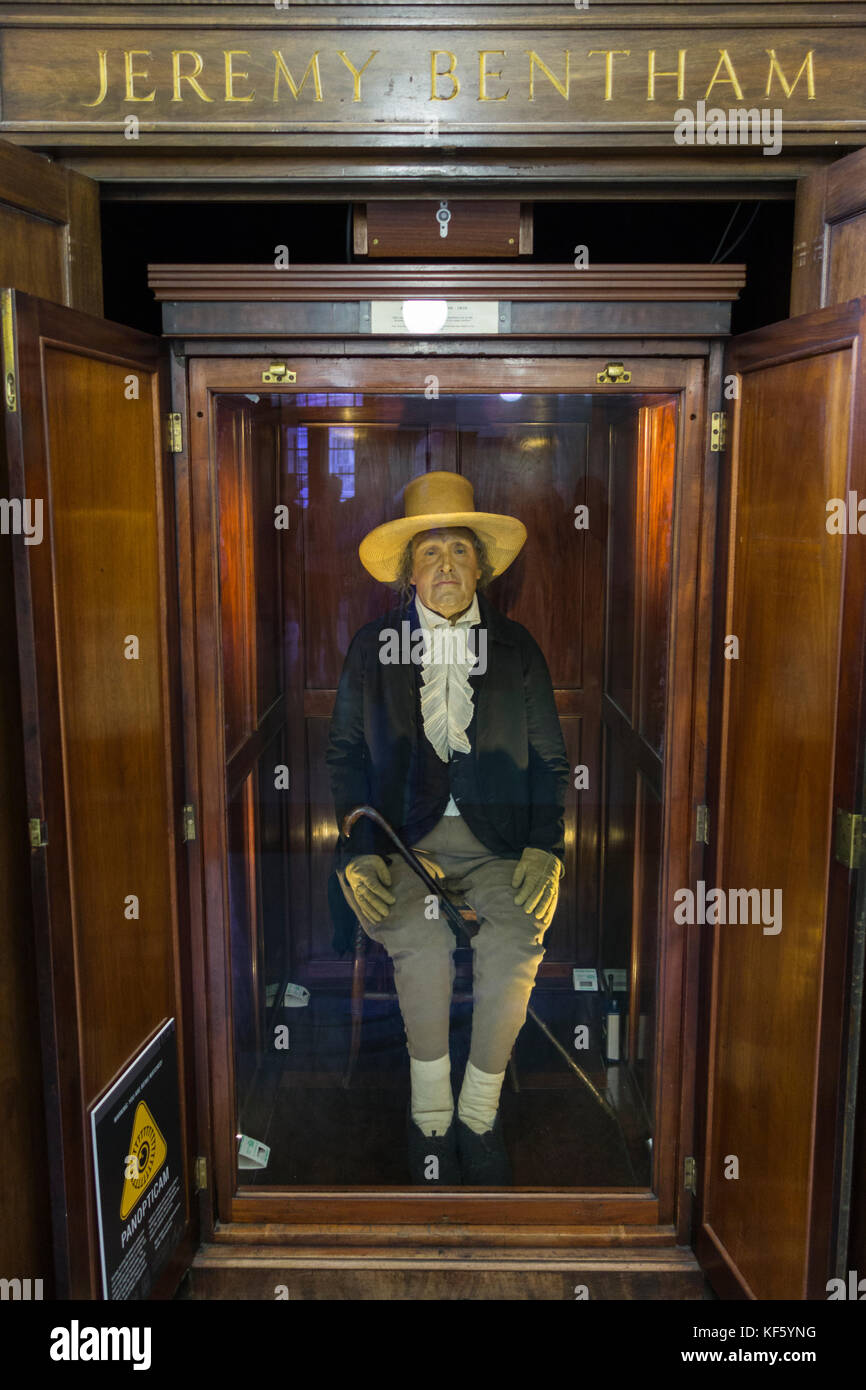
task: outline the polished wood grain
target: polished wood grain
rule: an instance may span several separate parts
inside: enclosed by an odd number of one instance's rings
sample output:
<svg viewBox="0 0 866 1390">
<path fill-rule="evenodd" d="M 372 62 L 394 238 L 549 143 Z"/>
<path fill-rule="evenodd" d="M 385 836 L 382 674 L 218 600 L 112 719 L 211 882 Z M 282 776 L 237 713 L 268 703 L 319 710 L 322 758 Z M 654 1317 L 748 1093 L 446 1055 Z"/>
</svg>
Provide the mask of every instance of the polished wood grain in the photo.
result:
<svg viewBox="0 0 866 1390">
<path fill-rule="evenodd" d="M 4 886 L 0 925 L 0 1086 L 7 1102 L 5 1122 L 0 1133 L 0 1166 L 7 1177 L 0 1190 L 0 1266 L 43 1278 L 47 1297 L 54 1287 L 49 1194 L 49 1156 L 46 1145 L 36 985 L 37 972 L 26 827 L 27 817 L 23 759 L 23 734 L 17 650 L 11 546 L 5 537 L 0 554 L 0 628 L 5 659 L 0 677 L 0 881 Z M 101 310 L 102 295 L 97 184 L 40 156 L 0 141 L 0 284 L 93 312 Z M 0 495 L 8 499 L 14 495 L 9 479 L 4 431 L 0 436 Z"/>
<path fill-rule="evenodd" d="M 512 257 L 531 252 L 531 208 L 528 214 L 528 234 L 524 223 L 521 239 L 523 212 L 521 203 L 486 200 L 482 203 L 446 201 L 451 216 L 447 223 L 447 236 L 442 236 L 436 215 L 443 200 L 409 202 L 369 202 L 356 208 L 354 214 L 355 229 L 354 244 L 356 253 L 374 258 L 405 259 L 434 259 Z"/>
<path fill-rule="evenodd" d="M 740 638 L 739 660 L 715 659 L 722 692 L 715 735 L 712 882 L 724 888 L 781 889 L 784 921 L 779 935 L 765 935 L 759 923 L 689 929 L 706 937 L 712 961 L 708 1112 L 699 1252 L 720 1274 L 720 1286 L 756 1298 L 825 1297 L 831 1257 L 840 1072 L 845 1011 L 845 963 L 851 931 L 852 895 L 849 876 L 832 858 L 833 807 L 854 805 L 863 660 L 855 636 L 865 619 L 862 560 L 856 539 L 827 534 L 826 500 L 863 485 L 863 408 L 858 356 L 862 341 L 861 301 L 778 325 L 734 342 L 728 365 L 739 384 L 730 457 L 731 479 L 723 539 L 724 585 L 716 642 L 729 632 Z M 739 1158 L 740 1180 L 725 1180 L 726 1155 Z"/>
<path fill-rule="evenodd" d="M 346 266 L 294 265 L 281 270 L 268 265 L 155 265 L 148 265 L 148 283 L 158 301 L 235 302 L 290 301 L 297 302 L 324 299 L 336 303 L 362 298 L 450 297 L 469 299 L 543 300 L 548 302 L 610 300 L 682 302 L 730 301 L 736 298 L 745 281 L 743 265 L 649 264 L 617 265 L 593 264 L 578 271 L 558 265 L 393 265 L 357 264 Z"/>
</svg>

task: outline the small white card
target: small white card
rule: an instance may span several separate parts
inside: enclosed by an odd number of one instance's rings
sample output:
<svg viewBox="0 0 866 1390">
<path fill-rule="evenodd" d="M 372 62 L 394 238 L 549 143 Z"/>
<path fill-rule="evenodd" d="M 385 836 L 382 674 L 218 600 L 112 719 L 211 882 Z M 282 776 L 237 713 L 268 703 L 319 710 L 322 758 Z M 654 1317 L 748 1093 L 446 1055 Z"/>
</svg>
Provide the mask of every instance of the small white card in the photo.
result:
<svg viewBox="0 0 866 1390">
<path fill-rule="evenodd" d="M 617 992 L 625 992 L 627 989 L 627 970 L 615 968 L 603 968 L 603 977 L 608 989 Z"/>
<path fill-rule="evenodd" d="M 573 986 L 575 991 L 581 991 L 598 992 L 598 981 L 596 968 L 573 968 Z"/>
<path fill-rule="evenodd" d="M 270 1148 L 262 1142 L 241 1134 L 238 1139 L 238 1169 L 261 1169 L 267 1166 L 270 1152 Z"/>
<path fill-rule="evenodd" d="M 305 987 L 297 984 L 289 983 L 286 987 L 283 999 L 283 1007 L 303 1007 L 308 1004 L 310 996 L 309 990 Z"/>
</svg>

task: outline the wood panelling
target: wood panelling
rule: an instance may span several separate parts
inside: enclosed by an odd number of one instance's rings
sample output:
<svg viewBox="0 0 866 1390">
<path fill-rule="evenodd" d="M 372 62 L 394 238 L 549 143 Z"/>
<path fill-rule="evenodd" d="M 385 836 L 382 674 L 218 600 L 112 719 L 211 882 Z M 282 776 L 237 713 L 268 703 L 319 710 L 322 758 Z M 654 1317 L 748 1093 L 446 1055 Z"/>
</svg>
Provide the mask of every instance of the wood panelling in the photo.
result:
<svg viewBox="0 0 866 1390">
<path fill-rule="evenodd" d="M 735 340 L 728 365 L 739 381 L 731 449 L 731 506 L 723 540 L 724 610 L 720 606 L 715 659 L 721 687 L 712 885 L 724 890 L 759 890 L 781 929 L 763 918 L 689 929 L 706 935 L 713 959 L 708 1124 L 700 1252 L 747 1296 L 761 1298 L 824 1297 L 832 1238 L 835 1151 L 851 891 L 848 873 L 832 859 L 833 807 L 853 804 L 862 655 L 858 649 L 864 616 L 862 565 L 857 540 L 827 533 L 827 501 L 864 484 L 862 406 L 858 404 L 861 301 L 840 310 L 827 310 Z M 721 647 L 728 633 L 739 640 L 738 658 L 725 661 Z"/>
<path fill-rule="evenodd" d="M 6 1099 L 6 1121 L 0 1135 L 0 1168 L 6 1176 L 0 1192 L 0 1267 L 43 1279 L 48 1297 L 53 1283 L 44 1102 L 42 1092 L 31 895 L 26 830 L 27 816 L 23 763 L 23 744 L 12 569 L 12 542 L 5 536 L 0 543 L 0 620 L 5 656 L 0 677 L 0 881 L 4 886 L 0 925 L 0 1088 Z M 91 180 L 61 168 L 42 157 L 0 141 L 0 284 L 93 312 L 100 312 L 102 303 L 98 187 Z M 4 431 L 0 436 L 0 495 L 8 499 L 14 495 L 8 478 Z"/>
</svg>

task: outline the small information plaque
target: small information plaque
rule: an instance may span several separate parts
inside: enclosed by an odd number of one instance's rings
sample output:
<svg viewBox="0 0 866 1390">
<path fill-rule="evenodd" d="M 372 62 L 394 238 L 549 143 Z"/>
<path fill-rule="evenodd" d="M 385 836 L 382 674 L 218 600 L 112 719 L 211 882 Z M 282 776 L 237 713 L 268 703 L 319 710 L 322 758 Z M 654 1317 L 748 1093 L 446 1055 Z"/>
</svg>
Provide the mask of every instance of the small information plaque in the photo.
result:
<svg viewBox="0 0 866 1390">
<path fill-rule="evenodd" d="M 498 334 L 501 329 L 500 303 L 496 301 L 413 300 L 409 301 L 370 301 L 370 332 L 376 334 L 428 337 L 443 334 Z"/>
<path fill-rule="evenodd" d="M 91 1111 L 91 1116 L 102 1272 L 103 1294 L 106 1300 L 130 1300 L 146 1298 L 183 1234 L 186 1219 L 181 1138 L 175 1020 L 169 1020 Z"/>
</svg>

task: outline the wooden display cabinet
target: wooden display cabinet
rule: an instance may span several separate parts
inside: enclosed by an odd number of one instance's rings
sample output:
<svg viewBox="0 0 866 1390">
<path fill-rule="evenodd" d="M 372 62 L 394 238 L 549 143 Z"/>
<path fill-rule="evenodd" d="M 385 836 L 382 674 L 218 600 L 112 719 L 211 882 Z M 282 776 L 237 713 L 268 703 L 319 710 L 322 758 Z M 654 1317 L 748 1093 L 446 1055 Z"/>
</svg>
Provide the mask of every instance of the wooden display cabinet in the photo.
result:
<svg viewBox="0 0 866 1390">
<path fill-rule="evenodd" d="M 152 266 L 167 342 L 15 293 L 6 307 L 19 410 L 5 415 L 12 478 L 20 494 L 49 497 L 49 545 L 17 551 L 16 585 L 31 817 L 49 828 L 31 856 L 43 955 L 42 1006 L 58 1152 L 53 1191 L 61 1281 L 76 1296 L 97 1289 L 87 1109 L 169 1013 L 179 1018 L 190 1228 L 177 1270 L 191 1259 L 204 1287 L 269 1296 L 288 1270 L 309 1289 L 385 1289 L 392 1275 L 499 1298 L 518 1275 L 542 1296 L 565 1296 L 579 1275 L 602 1295 L 637 1292 L 661 1278 L 674 1296 L 697 1296 L 702 1265 L 722 1292 L 744 1297 L 814 1297 L 830 1273 L 840 1193 L 832 1172 L 847 1135 L 835 1116 L 844 1081 L 854 874 L 834 856 L 836 816 L 860 809 L 865 572 L 856 537 L 827 532 L 825 500 L 866 488 L 860 299 L 728 341 L 730 303 L 744 281 L 741 266 L 366 266 L 335 267 Z M 340 662 L 355 628 L 382 610 L 383 596 L 356 561 L 359 537 L 396 512 L 405 481 L 437 466 L 470 475 L 479 506 L 521 515 L 531 538 L 491 599 L 531 629 L 548 657 L 571 764 L 589 769 L 589 796 L 575 790 L 566 809 L 567 882 L 538 988 L 568 999 L 573 967 L 613 960 L 628 972 L 631 1055 L 652 1120 L 652 1161 L 645 1183 L 579 1186 L 556 1179 L 495 1191 L 421 1192 L 396 1183 L 248 1183 L 236 1169 L 235 1136 L 271 1021 L 264 957 L 313 991 L 347 991 L 351 963 L 332 952 L 323 883 L 334 827 L 321 760 Z M 678 894 L 700 883 L 782 890 L 784 929 L 679 922 Z M 134 954 L 119 951 L 110 923 L 135 866 L 160 895 Z M 407 299 L 459 302 L 465 328 L 453 333 L 401 333 L 395 310 Z M 724 1156 L 761 1168 L 770 1131 L 781 1137 L 767 1187 L 724 1182 Z M 124 681 L 115 644 L 139 631 L 150 660 Z M 264 794 L 274 762 L 290 769 L 286 801 Z M 483 304 L 495 304 L 495 331 L 472 329 Z M 278 533 L 269 519 L 283 505 L 290 524 Z M 121 388 L 131 373 L 141 385 L 134 401 Z"/>
</svg>

